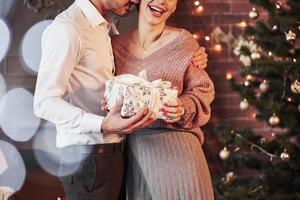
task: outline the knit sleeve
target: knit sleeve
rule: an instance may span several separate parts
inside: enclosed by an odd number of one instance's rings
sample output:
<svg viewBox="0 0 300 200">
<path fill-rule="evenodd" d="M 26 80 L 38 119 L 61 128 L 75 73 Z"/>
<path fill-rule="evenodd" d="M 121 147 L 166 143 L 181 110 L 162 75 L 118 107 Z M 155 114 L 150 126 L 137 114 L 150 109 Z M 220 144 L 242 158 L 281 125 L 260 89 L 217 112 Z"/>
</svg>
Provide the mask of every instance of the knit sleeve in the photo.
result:
<svg viewBox="0 0 300 200">
<path fill-rule="evenodd" d="M 190 64 L 185 73 L 184 78 L 184 86 L 183 93 L 179 97 L 183 104 L 184 110 L 185 112 L 181 119 L 178 123 L 182 128 L 190 129 L 191 128 L 199 127 L 207 123 L 210 117 L 211 113 L 211 109 L 210 105 L 214 98 L 214 86 L 212 81 L 209 77 L 205 70 L 198 68 L 192 64 Z"/>
</svg>

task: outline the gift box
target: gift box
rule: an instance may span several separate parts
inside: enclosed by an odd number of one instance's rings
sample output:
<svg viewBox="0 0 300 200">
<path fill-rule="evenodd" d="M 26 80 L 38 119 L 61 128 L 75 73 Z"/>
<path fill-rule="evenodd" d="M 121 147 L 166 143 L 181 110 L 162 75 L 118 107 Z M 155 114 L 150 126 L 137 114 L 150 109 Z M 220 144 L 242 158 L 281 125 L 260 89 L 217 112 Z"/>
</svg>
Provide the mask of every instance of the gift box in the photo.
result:
<svg viewBox="0 0 300 200">
<path fill-rule="evenodd" d="M 177 90 L 171 88 L 171 83 L 167 81 L 157 80 L 151 82 L 147 80 L 145 71 L 143 71 L 137 76 L 130 74 L 126 74 L 120 75 L 115 77 L 111 80 L 106 81 L 105 86 L 106 86 L 104 95 L 106 99 L 109 111 L 116 103 L 122 94 L 124 98 L 123 104 L 121 110 L 121 117 L 130 117 L 136 114 L 142 107 L 147 106 L 155 115 L 156 119 L 163 119 L 164 117 L 159 110 L 162 106 L 162 105 L 170 100 L 173 100 L 177 98 L 178 92 Z"/>
</svg>

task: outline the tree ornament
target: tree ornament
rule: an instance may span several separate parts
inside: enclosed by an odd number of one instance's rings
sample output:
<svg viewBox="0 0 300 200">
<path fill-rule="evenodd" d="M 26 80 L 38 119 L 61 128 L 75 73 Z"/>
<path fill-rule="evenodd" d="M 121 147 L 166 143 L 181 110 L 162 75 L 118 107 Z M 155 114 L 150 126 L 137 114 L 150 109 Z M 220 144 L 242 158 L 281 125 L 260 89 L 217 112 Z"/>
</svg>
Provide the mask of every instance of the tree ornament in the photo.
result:
<svg viewBox="0 0 300 200">
<path fill-rule="evenodd" d="M 297 80 L 295 80 L 291 85 L 290 87 L 292 92 L 296 94 L 300 94 L 300 82 Z"/>
<path fill-rule="evenodd" d="M 269 119 L 269 123 L 271 126 L 275 126 L 279 124 L 280 123 L 280 119 L 274 112 L 273 114 Z"/>
<path fill-rule="evenodd" d="M 222 160 L 227 160 L 228 159 L 230 155 L 230 150 L 229 152 L 225 146 L 220 152 L 219 155 Z"/>
<path fill-rule="evenodd" d="M 285 32 L 286 39 L 288 42 L 293 43 L 295 42 L 296 38 L 296 33 L 292 32 L 294 31 L 289 30 L 286 34 Z"/>
<path fill-rule="evenodd" d="M 257 60 L 257 59 L 261 58 L 261 54 L 258 52 L 253 52 L 252 54 L 251 52 L 251 57 L 253 60 Z"/>
<path fill-rule="evenodd" d="M 260 91 L 264 92 L 268 91 L 268 90 L 270 86 L 269 87 L 269 82 L 267 80 L 263 80 L 263 82 L 259 85 Z"/>
<path fill-rule="evenodd" d="M 249 103 L 248 103 L 247 99 L 245 99 L 239 103 L 241 104 L 239 105 L 241 110 L 245 110 L 249 107 Z"/>
<path fill-rule="evenodd" d="M 226 172 L 225 181 L 227 183 L 231 182 L 235 180 L 236 176 L 234 173 L 234 172 L 231 171 L 227 173 Z"/>
<path fill-rule="evenodd" d="M 280 158 L 284 161 L 289 161 L 290 159 L 290 155 L 288 154 L 286 148 L 283 153 L 282 151 L 281 155 L 280 153 Z"/>
<path fill-rule="evenodd" d="M 266 142 L 266 138 L 263 137 L 259 139 L 259 141 L 262 145 L 263 144 Z"/>
<path fill-rule="evenodd" d="M 259 16 L 259 14 L 257 10 L 255 10 L 257 9 L 253 7 L 251 11 L 249 13 L 249 17 L 254 20 L 258 18 Z"/>
</svg>

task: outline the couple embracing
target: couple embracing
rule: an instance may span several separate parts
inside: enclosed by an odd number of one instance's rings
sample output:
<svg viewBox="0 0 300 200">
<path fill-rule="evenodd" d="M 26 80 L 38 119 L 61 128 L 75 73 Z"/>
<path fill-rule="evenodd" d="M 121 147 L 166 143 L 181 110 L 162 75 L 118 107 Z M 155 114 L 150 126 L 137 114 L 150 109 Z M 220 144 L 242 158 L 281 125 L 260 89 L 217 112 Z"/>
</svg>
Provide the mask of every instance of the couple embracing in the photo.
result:
<svg viewBox="0 0 300 200">
<path fill-rule="evenodd" d="M 68 200 L 112 200 L 125 198 L 129 200 L 168 199 L 214 200 L 209 170 L 201 146 L 204 140 L 203 134 L 200 127 L 209 121 L 211 110 L 210 105 L 214 97 L 214 88 L 211 80 L 205 71 L 207 56 L 203 50 L 188 31 L 166 25 L 167 20 L 175 10 L 177 5 L 177 0 L 76 0 L 69 8 L 57 16 L 51 25 L 44 31 L 42 39 L 42 57 L 40 65 L 34 98 L 34 109 L 36 115 L 55 124 L 57 131 L 57 147 L 70 152 L 63 155 L 82 154 L 90 153 L 80 162 L 80 166 L 76 172 L 59 177 L 63 185 Z M 100 102 L 103 97 L 105 81 L 112 79 L 114 75 L 127 74 L 137 74 L 143 69 L 147 70 L 147 76 L 150 81 L 160 79 L 171 82 L 178 90 L 178 98 L 164 104 L 159 110 L 166 118 L 162 120 L 155 119 L 153 113 L 146 108 L 141 109 L 137 114 L 129 118 L 122 118 L 120 114 L 122 99 L 106 114 L 100 110 Z M 122 16 L 129 12 L 133 4 L 137 4 L 139 12 L 138 29 L 131 32 L 110 37 L 109 33 L 112 26 L 108 17 L 111 11 Z M 64 170 L 64 161 L 70 159 L 62 155 L 60 170 Z M 121 192 L 122 188 L 126 188 L 126 192 Z M 124 166 L 124 157 L 126 161 Z"/>
</svg>

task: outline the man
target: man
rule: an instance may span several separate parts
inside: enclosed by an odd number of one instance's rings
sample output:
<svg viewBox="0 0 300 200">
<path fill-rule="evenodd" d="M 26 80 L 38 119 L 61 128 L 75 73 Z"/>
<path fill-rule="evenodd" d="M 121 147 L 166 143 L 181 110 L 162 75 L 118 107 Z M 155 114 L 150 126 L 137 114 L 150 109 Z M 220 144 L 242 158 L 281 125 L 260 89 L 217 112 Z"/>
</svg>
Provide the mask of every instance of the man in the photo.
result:
<svg viewBox="0 0 300 200">
<path fill-rule="evenodd" d="M 122 182 L 123 170 L 123 159 L 122 155 L 124 136 L 148 125 L 154 121 L 152 114 L 145 108 L 129 119 L 123 119 L 119 113 L 122 103 L 122 99 L 104 118 L 100 108 L 100 102 L 103 97 L 105 80 L 113 78 L 114 62 L 109 33 L 111 25 L 107 21 L 108 12 L 112 11 L 120 16 L 128 13 L 132 4 L 138 3 L 138 0 L 76 0 L 69 8 L 55 18 L 53 22 L 44 32 L 42 39 L 42 56 L 37 81 L 34 102 L 34 110 L 36 115 L 55 124 L 57 131 L 57 146 L 67 153 L 62 156 L 60 172 L 64 172 L 70 166 L 65 166 L 65 161 L 70 159 L 70 155 L 90 155 L 80 162 L 80 167 L 74 174 L 62 173 L 61 179 L 68 199 L 73 200 L 117 199 Z"/>
</svg>

